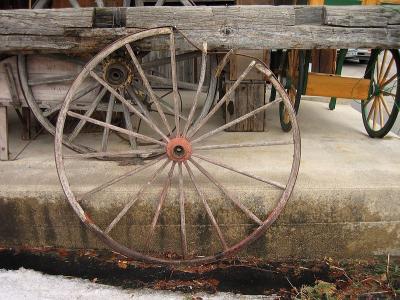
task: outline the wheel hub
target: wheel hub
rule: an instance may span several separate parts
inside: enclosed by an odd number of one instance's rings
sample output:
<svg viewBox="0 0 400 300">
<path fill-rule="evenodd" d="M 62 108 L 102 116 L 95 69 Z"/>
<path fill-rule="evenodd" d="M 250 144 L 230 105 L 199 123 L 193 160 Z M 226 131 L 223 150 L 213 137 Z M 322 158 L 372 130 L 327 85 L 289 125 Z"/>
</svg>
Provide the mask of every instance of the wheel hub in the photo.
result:
<svg viewBox="0 0 400 300">
<path fill-rule="evenodd" d="M 182 162 L 187 160 L 190 159 L 192 152 L 192 148 L 190 143 L 186 138 L 180 137 L 176 137 L 178 138 L 174 138 L 169 141 L 166 147 L 166 152 L 170 160 L 176 161 L 178 162 Z"/>
<path fill-rule="evenodd" d="M 130 64 L 121 59 L 114 59 L 105 64 L 103 71 L 105 81 L 114 87 L 119 88 L 129 85 L 132 79 L 132 69 Z"/>
<path fill-rule="evenodd" d="M 378 85 L 380 84 L 374 84 L 374 86 L 373 93 L 371 93 L 375 96 L 379 96 L 380 95 L 382 91 L 380 86 Z"/>
</svg>

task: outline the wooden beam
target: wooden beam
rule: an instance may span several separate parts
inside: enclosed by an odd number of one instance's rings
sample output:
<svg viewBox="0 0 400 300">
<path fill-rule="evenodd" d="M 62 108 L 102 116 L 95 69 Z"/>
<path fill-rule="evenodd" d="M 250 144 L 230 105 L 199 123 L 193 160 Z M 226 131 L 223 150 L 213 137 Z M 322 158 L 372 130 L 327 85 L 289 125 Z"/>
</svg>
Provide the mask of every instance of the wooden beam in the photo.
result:
<svg viewBox="0 0 400 300">
<path fill-rule="evenodd" d="M 9 158 L 9 154 L 8 135 L 8 128 L 7 111 L 7 107 L 3 106 L 0 106 L 0 160 L 8 160 Z"/>
<path fill-rule="evenodd" d="M 351 27 L 386 27 L 395 20 L 388 19 L 386 15 L 386 8 L 378 6 L 348 6 L 348 10 L 343 10 L 342 7 L 337 7 L 333 6 L 331 7 L 326 7 L 325 11 L 326 11 L 324 18 L 324 24 L 332 26 Z"/>
<path fill-rule="evenodd" d="M 242 6 L 161 7 L 101 8 L 22 10 L 8 10 L 0 11 L 0 52 L 6 53 L 29 52 L 62 52 L 71 53 L 96 52 L 120 37 L 149 28 L 172 26 L 185 35 L 198 47 L 206 40 L 210 49 L 228 49 L 235 48 L 239 49 L 292 48 L 302 49 L 367 48 L 400 48 L 400 13 L 398 7 L 393 6 L 286 6 L 246 5 Z M 127 27 L 113 28 L 115 24 L 102 20 L 100 28 L 95 28 L 97 23 L 93 21 L 96 16 L 104 14 L 124 19 L 119 21 Z M 192 49 L 191 45 L 187 45 L 187 50 Z"/>
<path fill-rule="evenodd" d="M 313 96 L 321 96 L 363 100 L 367 99 L 369 94 L 370 80 L 361 78 L 344 77 L 337 75 L 318 73 L 308 73 L 306 95 Z"/>
<path fill-rule="evenodd" d="M 0 34 L 42 35 L 46 36 L 51 35 L 63 35 L 65 31 L 65 28 L 92 28 L 94 8 L 82 8 L 78 10 L 70 9 L 30 9 L 8 10 L 0 10 L 0 22 L 2 25 L 0 30 Z"/>
</svg>

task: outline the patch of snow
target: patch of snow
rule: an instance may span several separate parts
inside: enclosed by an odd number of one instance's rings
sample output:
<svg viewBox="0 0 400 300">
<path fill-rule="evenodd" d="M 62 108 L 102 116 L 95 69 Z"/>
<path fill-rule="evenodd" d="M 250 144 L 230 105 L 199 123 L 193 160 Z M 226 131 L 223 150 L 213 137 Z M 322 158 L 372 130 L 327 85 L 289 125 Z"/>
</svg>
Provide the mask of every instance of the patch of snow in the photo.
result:
<svg viewBox="0 0 400 300">
<path fill-rule="evenodd" d="M 163 291 L 159 291 L 148 289 L 126 289 L 95 283 L 85 279 L 73 278 L 62 276 L 47 275 L 36 271 L 21 268 L 18 270 L 10 270 L 0 269 L 0 299 L 4 299 L 23 300 L 27 299 L 32 300 L 50 300 L 54 299 L 61 300 L 95 300 L 115 300 L 136 299 L 140 300 L 173 299 L 192 299 L 192 296 L 203 299 L 218 300 L 243 299 L 273 299 L 269 297 L 251 295 L 237 295 L 230 293 L 205 294 L 205 293 L 188 294 L 177 292 Z"/>
</svg>

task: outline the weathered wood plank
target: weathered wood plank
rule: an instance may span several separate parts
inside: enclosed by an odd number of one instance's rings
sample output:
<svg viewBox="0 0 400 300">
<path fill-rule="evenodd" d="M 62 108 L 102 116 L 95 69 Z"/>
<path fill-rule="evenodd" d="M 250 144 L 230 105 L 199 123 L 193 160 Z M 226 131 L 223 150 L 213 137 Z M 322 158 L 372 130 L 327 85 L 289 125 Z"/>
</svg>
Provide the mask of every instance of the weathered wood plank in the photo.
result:
<svg viewBox="0 0 400 300">
<path fill-rule="evenodd" d="M 381 6 L 381 7 L 384 12 L 385 16 L 387 16 L 389 26 L 390 25 L 399 25 L 400 23 L 400 7 L 399 5 L 393 6 L 395 5 L 384 5 L 386 6 Z"/>
<path fill-rule="evenodd" d="M 347 10 L 340 6 L 323 6 L 324 20 L 323 24 L 331 26 L 352 27 L 387 27 L 387 25 L 400 25 L 400 6 L 389 5 L 387 6 L 347 6 Z"/>
<path fill-rule="evenodd" d="M 126 9 L 126 28 L 91 28 L 93 9 L 64 9 L 57 13 L 55 10 L 42 10 L 35 12 L 24 10 L 0 11 L 0 52 L 6 53 L 29 52 L 63 52 L 72 53 L 95 52 L 119 38 L 149 28 L 168 26 L 174 26 L 196 44 L 200 46 L 206 40 L 210 49 L 221 48 L 227 49 L 236 48 L 245 49 L 290 48 L 306 49 L 319 48 L 400 48 L 400 10 L 387 7 L 371 7 L 363 6 L 325 7 L 265 6 L 253 5 L 255 6 L 205 7 L 135 7 Z M 47 17 L 55 19 L 57 14 L 62 15 L 66 14 L 65 18 L 49 25 L 46 20 L 47 27 L 41 22 Z M 357 10 L 359 16 L 365 12 L 372 17 L 358 19 L 356 13 L 348 13 L 349 9 Z M 148 43 L 146 47 L 155 47 L 154 43 Z M 23 19 L 25 13 L 30 17 Z"/>
<path fill-rule="evenodd" d="M 170 26 L 174 26 L 181 30 L 191 30 L 197 28 L 201 30 L 212 28 L 216 29 L 227 28 L 248 28 L 252 30 L 268 30 L 268 25 L 283 26 L 295 26 L 295 11 L 294 6 L 266 6 L 254 5 L 250 6 L 246 5 L 243 6 L 235 6 L 180 7 L 149 7 L 128 8 L 126 13 L 127 15 L 126 26 L 144 28 Z"/>
<path fill-rule="evenodd" d="M 310 25 L 313 24 L 322 25 L 323 23 L 323 17 L 324 11 L 322 6 L 295 6 L 295 24 L 298 25 L 302 25 L 306 24 Z"/>
<path fill-rule="evenodd" d="M 31 10 L 27 9 L 13 10 L 0 10 L 0 34 L 18 34 L 27 35 L 31 34 L 38 35 L 64 35 L 64 28 L 91 28 L 93 24 L 93 8 L 81 8 L 78 12 L 74 9 L 37 9 Z"/>
<path fill-rule="evenodd" d="M 400 48 L 400 26 L 391 26 L 387 28 L 355 28 L 300 25 L 302 26 L 270 26 L 269 31 L 257 32 L 246 30 L 239 30 L 226 34 L 210 29 L 210 31 L 192 30 L 183 32 L 192 42 L 198 45 L 203 41 L 207 41 L 210 49 L 230 49 L 234 48 L 247 49 L 262 49 L 266 48 L 281 49 L 315 49 L 364 48 Z M 122 36 L 138 32 L 138 29 L 126 29 L 119 31 L 104 29 L 103 31 L 93 30 L 83 33 L 84 37 L 68 36 L 0 35 L 0 52 L 7 53 L 30 53 L 34 52 L 49 53 L 80 53 L 98 51 Z M 191 46 L 179 50 L 194 50 Z"/>
<path fill-rule="evenodd" d="M 330 6 L 326 6 L 324 9 L 324 25 L 347 27 L 387 27 L 388 23 L 388 19 L 391 15 L 386 15 L 384 10 L 379 6 L 350 6 L 345 10 L 341 7 Z"/>
<path fill-rule="evenodd" d="M 7 111 L 7 107 L 3 106 L 0 106 L 0 160 L 8 160 L 9 158 L 8 137 L 8 128 Z"/>
<path fill-rule="evenodd" d="M 225 118 L 227 123 L 236 119 L 265 104 L 265 87 L 264 82 L 242 82 L 231 95 L 225 105 Z M 227 129 L 227 131 L 238 132 L 256 132 L 264 130 L 264 111 L 252 117 L 247 119 L 234 125 Z M 227 82 L 224 89 L 228 90 L 232 86 L 233 82 Z"/>
</svg>

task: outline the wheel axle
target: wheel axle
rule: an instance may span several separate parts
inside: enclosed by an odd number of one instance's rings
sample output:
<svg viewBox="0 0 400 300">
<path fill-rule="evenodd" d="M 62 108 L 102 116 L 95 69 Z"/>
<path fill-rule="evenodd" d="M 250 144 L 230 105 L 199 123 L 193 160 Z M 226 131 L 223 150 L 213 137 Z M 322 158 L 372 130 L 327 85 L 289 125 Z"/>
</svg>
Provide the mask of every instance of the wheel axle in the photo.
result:
<svg viewBox="0 0 400 300">
<path fill-rule="evenodd" d="M 177 162 L 181 162 L 189 160 L 191 156 L 192 152 L 192 147 L 189 141 L 185 138 L 181 137 L 177 137 L 170 140 L 166 147 L 167 157 L 168 155 L 169 159 Z"/>
</svg>

